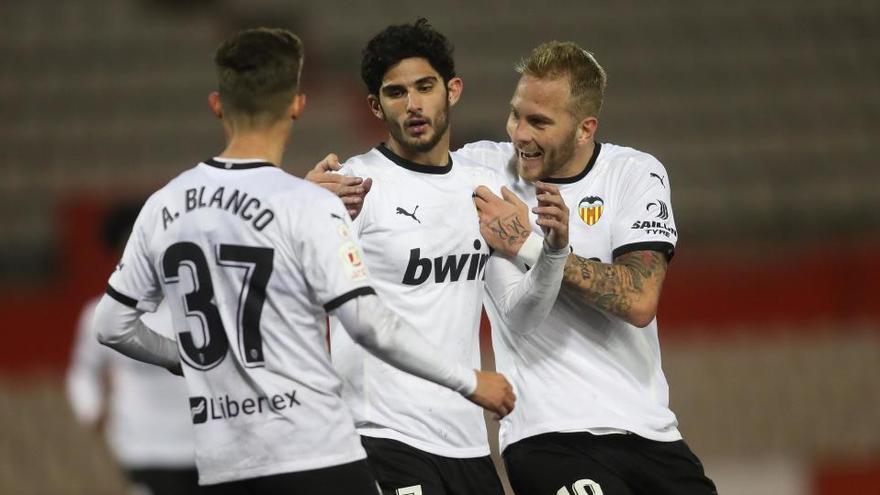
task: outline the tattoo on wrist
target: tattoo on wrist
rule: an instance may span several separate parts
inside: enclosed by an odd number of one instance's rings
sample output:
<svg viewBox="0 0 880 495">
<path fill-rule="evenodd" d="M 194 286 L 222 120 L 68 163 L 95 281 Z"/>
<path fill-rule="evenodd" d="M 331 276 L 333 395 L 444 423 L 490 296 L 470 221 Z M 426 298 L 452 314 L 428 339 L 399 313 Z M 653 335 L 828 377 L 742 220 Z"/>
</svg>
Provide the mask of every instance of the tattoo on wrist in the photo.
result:
<svg viewBox="0 0 880 495">
<path fill-rule="evenodd" d="M 520 240 L 524 240 L 528 237 L 530 230 L 524 226 L 516 214 L 513 214 L 503 219 L 496 219 L 489 222 L 487 226 L 498 238 L 509 246 L 515 246 Z"/>
</svg>

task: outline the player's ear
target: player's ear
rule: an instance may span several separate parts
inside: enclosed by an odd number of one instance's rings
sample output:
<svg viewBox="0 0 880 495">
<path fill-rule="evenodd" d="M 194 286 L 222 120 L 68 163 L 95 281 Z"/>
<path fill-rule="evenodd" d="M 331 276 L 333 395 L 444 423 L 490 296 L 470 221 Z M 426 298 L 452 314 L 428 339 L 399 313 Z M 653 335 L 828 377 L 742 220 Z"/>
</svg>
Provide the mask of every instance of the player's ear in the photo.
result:
<svg viewBox="0 0 880 495">
<path fill-rule="evenodd" d="M 578 125 L 576 136 L 577 143 L 581 145 L 588 143 L 594 136 L 598 126 L 598 120 L 593 116 L 582 119 Z"/>
<path fill-rule="evenodd" d="M 303 112 L 307 100 L 306 95 L 302 93 L 297 93 L 294 97 L 291 103 L 288 113 L 292 120 L 297 120 Z"/>
<path fill-rule="evenodd" d="M 367 98 L 368 105 L 370 109 L 374 116 L 381 120 L 384 120 L 384 112 L 381 106 L 379 99 L 376 95 L 370 94 Z"/>
<path fill-rule="evenodd" d="M 459 99 L 463 90 L 463 82 L 461 78 L 457 77 L 454 77 L 448 81 L 446 85 L 447 87 L 447 91 L 448 101 L 450 106 L 454 106 Z"/>
<path fill-rule="evenodd" d="M 214 91 L 208 94 L 208 103 L 210 108 L 212 112 L 217 118 L 223 118 L 222 107 L 219 92 Z"/>
</svg>

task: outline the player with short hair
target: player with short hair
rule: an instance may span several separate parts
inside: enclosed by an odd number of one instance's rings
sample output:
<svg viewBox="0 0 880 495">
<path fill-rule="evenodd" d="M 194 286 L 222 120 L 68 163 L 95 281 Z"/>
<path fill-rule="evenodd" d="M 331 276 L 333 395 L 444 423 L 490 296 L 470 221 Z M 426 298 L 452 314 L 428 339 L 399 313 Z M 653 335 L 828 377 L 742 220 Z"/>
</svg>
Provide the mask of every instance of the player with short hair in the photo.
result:
<svg viewBox="0 0 880 495">
<path fill-rule="evenodd" d="M 568 253 L 567 228 L 568 213 L 558 194 L 539 184 L 539 196 L 547 205 L 538 223 L 548 229 L 547 242 L 538 244 L 539 256 L 530 272 L 523 276 L 509 259 L 489 255 L 491 247 L 480 234 L 480 220 L 472 199 L 476 188 L 479 201 L 501 202 L 525 213 L 526 206 L 505 189 L 501 200 L 482 184 L 498 190 L 501 178 L 494 171 L 465 158 L 452 160 L 449 153 L 450 126 L 449 113 L 462 92 L 462 81 L 455 74 L 451 43 L 422 18 L 414 23 L 389 26 L 370 40 L 363 52 L 361 74 L 368 91 L 369 109 L 388 129 L 388 142 L 345 162 L 342 171 L 348 178 L 325 173 L 321 163 L 308 177 L 343 194 L 344 187 L 370 190 L 365 203 L 349 203 L 377 291 L 395 311 L 431 343 L 439 357 L 466 367 L 479 366 L 479 333 L 484 277 L 494 290 L 505 315 L 516 328 L 536 326 L 550 309 L 560 285 L 563 266 Z M 343 329 L 348 324 L 334 320 L 331 324 L 333 361 L 343 378 L 343 397 L 351 407 L 373 470 L 385 494 L 502 494 L 503 489 L 490 457 L 483 412 L 432 383 L 399 372 L 360 351 Z M 512 237 L 529 234 L 528 225 L 510 217 L 505 225 Z"/>
<path fill-rule="evenodd" d="M 537 180 L 557 185 L 571 209 L 570 235 L 573 252 L 567 259 L 561 292 L 549 316 L 536 328 L 523 331 L 506 324 L 493 297 L 487 297 L 497 368 L 511 377 L 519 399 L 517 409 L 501 422 L 500 443 L 512 486 L 517 493 L 592 494 L 715 494 L 715 487 L 677 430 L 677 420 L 668 406 L 668 386 L 661 367 L 656 315 L 662 284 L 678 237 L 672 210 L 669 178 L 662 164 L 652 156 L 634 149 L 595 141 L 607 76 L 592 54 L 571 42 L 551 42 L 539 46 L 515 68 L 521 75 L 511 101 L 507 127 L 512 143 L 477 142 L 453 153 L 453 158 L 466 157 L 505 170 L 512 189 L 530 204 L 537 204 L 531 186 Z M 522 270 L 534 262 L 533 248 L 520 239 L 498 248 L 510 256 L 517 255 Z M 486 238 L 505 236 L 502 231 L 489 225 L 482 231 Z M 532 231 L 541 233 L 532 215 Z"/>
<path fill-rule="evenodd" d="M 348 494 L 377 493 L 351 416 L 340 397 L 341 383 L 330 362 L 325 341 L 325 316 L 328 312 L 343 321 L 353 341 L 400 369 L 449 388 L 502 416 L 512 409 L 514 399 L 506 380 L 496 373 L 481 372 L 435 355 L 431 346 L 378 300 L 343 204 L 330 193 L 279 169 L 293 122 L 301 115 L 306 97 L 298 91 L 304 51 L 300 39 L 286 30 L 261 28 L 242 31 L 221 44 L 214 56 L 220 89 L 209 96 L 210 107 L 223 124 L 228 144 L 222 153 L 180 174 L 150 197 L 140 213 L 117 270 L 111 275 L 106 294 L 96 309 L 95 323 L 101 342 L 136 359 L 184 372 L 189 390 L 200 482 L 220 493 L 259 493 Z M 153 311 L 163 298 L 170 305 L 177 343 L 146 328 L 138 317 L 145 311 Z"/>
</svg>

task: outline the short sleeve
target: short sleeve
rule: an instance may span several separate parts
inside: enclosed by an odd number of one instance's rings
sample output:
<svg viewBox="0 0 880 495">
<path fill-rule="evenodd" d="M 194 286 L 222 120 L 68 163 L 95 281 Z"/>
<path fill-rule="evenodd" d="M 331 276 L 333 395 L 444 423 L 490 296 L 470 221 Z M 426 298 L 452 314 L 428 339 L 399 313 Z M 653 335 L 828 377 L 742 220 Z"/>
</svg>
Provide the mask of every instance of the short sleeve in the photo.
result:
<svg viewBox="0 0 880 495">
<path fill-rule="evenodd" d="M 647 155 L 638 158 L 637 162 L 628 164 L 619 183 L 620 199 L 612 229 L 612 238 L 613 258 L 637 250 L 650 250 L 662 252 L 670 259 L 673 255 L 678 236 L 672 208 L 669 178 L 663 165 L 651 156 Z"/>
<path fill-rule="evenodd" d="M 139 213 L 123 253 L 122 257 L 111 276 L 106 290 L 108 295 L 122 304 L 142 311 L 153 312 L 163 298 L 160 284 L 155 269 L 154 260 L 149 248 L 149 234 L 155 220 L 155 210 L 151 205 L 155 203 L 149 200 Z"/>
<path fill-rule="evenodd" d="M 356 235 L 352 233 L 352 225 L 343 203 L 329 192 L 321 190 L 306 213 L 300 217 L 300 231 L 297 235 L 301 235 L 300 252 L 305 277 L 325 311 L 330 312 L 351 299 L 364 295 L 376 293 L 369 283 L 369 276 Z"/>
</svg>

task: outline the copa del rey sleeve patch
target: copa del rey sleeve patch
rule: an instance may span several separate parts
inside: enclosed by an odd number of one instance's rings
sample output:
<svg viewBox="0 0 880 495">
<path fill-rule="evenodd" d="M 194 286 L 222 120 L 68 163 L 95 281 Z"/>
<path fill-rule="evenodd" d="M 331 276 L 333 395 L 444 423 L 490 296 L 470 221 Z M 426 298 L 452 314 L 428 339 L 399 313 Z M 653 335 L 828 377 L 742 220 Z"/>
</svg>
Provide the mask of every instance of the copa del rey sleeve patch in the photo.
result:
<svg viewBox="0 0 880 495">
<path fill-rule="evenodd" d="M 345 274 L 352 280 L 361 280 L 365 279 L 367 275 L 365 266 L 359 248 L 352 240 L 348 240 L 340 245 L 339 254 Z"/>
</svg>

